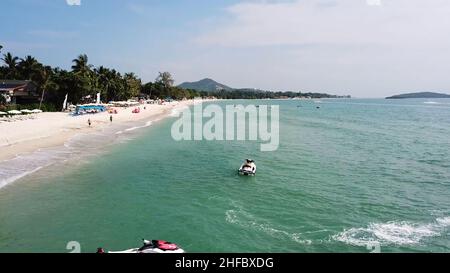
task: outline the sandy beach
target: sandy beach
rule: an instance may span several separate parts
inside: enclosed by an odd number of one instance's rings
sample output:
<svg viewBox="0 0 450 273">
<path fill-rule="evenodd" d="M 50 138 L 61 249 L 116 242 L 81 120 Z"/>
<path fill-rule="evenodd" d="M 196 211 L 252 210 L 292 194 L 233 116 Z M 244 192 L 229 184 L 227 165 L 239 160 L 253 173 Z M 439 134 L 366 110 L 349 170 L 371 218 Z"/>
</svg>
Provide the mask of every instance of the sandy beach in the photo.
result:
<svg viewBox="0 0 450 273">
<path fill-rule="evenodd" d="M 92 115 L 73 116 L 68 113 L 43 113 L 35 115 L 35 119 L 29 119 L 21 121 L 9 122 L 4 122 L 0 123 L 0 161 L 8 160 L 20 155 L 31 153 L 40 149 L 59 146 L 64 144 L 67 140 L 76 135 L 82 133 L 84 134 L 101 130 L 107 126 L 121 125 L 132 122 L 141 121 L 155 121 L 169 116 L 173 109 L 180 109 L 202 101 L 186 100 L 188 101 L 175 102 L 167 103 L 164 105 L 149 104 L 140 106 L 141 112 L 137 114 L 132 113 L 134 107 L 124 108 L 118 108 L 118 114 L 113 114 L 113 123 L 110 122 L 110 114 L 106 112 Z M 88 119 L 92 121 L 92 127 L 88 126 Z"/>
</svg>

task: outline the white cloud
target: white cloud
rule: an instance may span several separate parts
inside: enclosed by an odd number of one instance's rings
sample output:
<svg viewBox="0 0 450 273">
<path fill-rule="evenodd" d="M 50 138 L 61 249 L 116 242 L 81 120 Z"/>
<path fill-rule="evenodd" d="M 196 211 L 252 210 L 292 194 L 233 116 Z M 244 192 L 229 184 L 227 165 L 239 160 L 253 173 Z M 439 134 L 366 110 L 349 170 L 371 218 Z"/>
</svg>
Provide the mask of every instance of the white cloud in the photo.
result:
<svg viewBox="0 0 450 273">
<path fill-rule="evenodd" d="M 303 90 L 346 93 L 363 97 L 384 96 L 405 91 L 450 91 L 450 77 L 446 76 L 450 70 L 450 40 L 447 35 L 450 28 L 450 0 L 293 0 L 291 1 L 245 1 L 227 8 L 226 15 L 208 26 L 209 30 L 194 38 L 195 43 L 209 56 L 202 63 L 200 57 L 193 61 L 199 63 L 194 67 L 204 67 L 205 71 L 223 76 L 229 80 L 228 85 L 247 86 L 275 89 Z"/>
<path fill-rule="evenodd" d="M 320 44 L 350 44 L 354 46 L 358 44 L 387 45 L 405 45 L 409 43 L 426 44 L 433 43 L 449 43 L 446 33 L 450 27 L 450 20 L 447 19 L 450 12 L 450 1 L 444 0 L 395 0 L 380 2 L 382 1 L 364 0 L 299 0 L 287 2 L 245 2 L 228 7 L 230 19 L 212 32 L 203 35 L 196 40 L 201 44 L 238 47 L 247 46 L 301 45 Z"/>
<path fill-rule="evenodd" d="M 80 6 L 81 4 L 81 0 L 66 0 L 66 3 L 71 6 Z"/>
</svg>

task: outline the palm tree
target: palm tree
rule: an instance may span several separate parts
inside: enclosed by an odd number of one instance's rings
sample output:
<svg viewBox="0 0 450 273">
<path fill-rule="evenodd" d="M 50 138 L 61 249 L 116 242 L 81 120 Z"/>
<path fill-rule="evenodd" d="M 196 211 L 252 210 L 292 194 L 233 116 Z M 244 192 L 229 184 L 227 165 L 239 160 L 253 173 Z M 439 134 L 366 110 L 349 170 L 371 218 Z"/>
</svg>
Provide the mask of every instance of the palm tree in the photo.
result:
<svg viewBox="0 0 450 273">
<path fill-rule="evenodd" d="M 95 69 L 95 73 L 97 74 L 98 84 L 101 91 L 105 91 L 103 92 L 108 95 L 111 84 L 112 78 L 111 71 L 108 69 L 102 66 L 98 67 L 100 68 Z"/>
<path fill-rule="evenodd" d="M 6 54 L 4 54 L 4 57 L 2 59 L 4 62 L 11 70 L 16 68 L 17 64 L 17 62 L 19 59 L 18 57 L 14 56 L 9 52 Z"/>
<path fill-rule="evenodd" d="M 79 55 L 78 58 L 77 58 L 72 61 L 74 64 L 72 67 L 73 72 L 77 73 L 84 74 L 90 71 L 92 66 L 88 64 L 88 56 L 85 54 L 81 54 L 83 55 Z"/>
<path fill-rule="evenodd" d="M 23 77 L 29 80 L 32 80 L 33 76 L 37 75 L 40 71 L 40 64 L 36 59 L 29 55 L 24 59 L 21 59 L 21 61 L 18 66 L 20 72 Z"/>
<path fill-rule="evenodd" d="M 1 60 L 7 65 L 7 70 L 6 74 L 5 74 L 7 78 L 11 78 L 12 79 L 16 77 L 17 71 L 17 62 L 19 58 L 15 56 L 8 52 L 7 54 L 4 54 L 4 56 Z"/>
<path fill-rule="evenodd" d="M 5 53 L 3 59 L 2 57 L 3 62 L 7 65 L 8 71 L 6 75 L 9 78 L 15 78 L 15 77 L 17 73 L 17 61 L 20 59 L 17 57 L 12 55 L 12 54 L 8 52 L 6 55 Z"/>
<path fill-rule="evenodd" d="M 52 80 L 52 76 L 53 72 L 51 67 L 49 66 L 45 66 L 42 71 L 42 75 L 41 75 L 44 81 L 41 87 L 42 91 L 41 96 L 39 107 L 39 110 L 41 110 L 41 107 L 44 99 L 45 93 L 50 86 L 54 86 L 55 84 Z"/>
</svg>

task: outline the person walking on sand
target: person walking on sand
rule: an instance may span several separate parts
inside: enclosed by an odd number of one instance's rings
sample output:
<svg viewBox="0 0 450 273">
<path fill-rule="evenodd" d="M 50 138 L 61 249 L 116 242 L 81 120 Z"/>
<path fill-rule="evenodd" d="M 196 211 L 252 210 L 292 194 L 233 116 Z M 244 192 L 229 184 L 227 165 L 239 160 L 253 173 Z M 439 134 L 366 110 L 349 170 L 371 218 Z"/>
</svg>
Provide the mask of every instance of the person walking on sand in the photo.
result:
<svg viewBox="0 0 450 273">
<path fill-rule="evenodd" d="M 89 127 L 91 127 L 91 121 L 89 117 L 88 122 Z"/>
<path fill-rule="evenodd" d="M 113 120 L 113 116 L 111 115 L 110 115 L 110 120 L 111 124 Z"/>
</svg>

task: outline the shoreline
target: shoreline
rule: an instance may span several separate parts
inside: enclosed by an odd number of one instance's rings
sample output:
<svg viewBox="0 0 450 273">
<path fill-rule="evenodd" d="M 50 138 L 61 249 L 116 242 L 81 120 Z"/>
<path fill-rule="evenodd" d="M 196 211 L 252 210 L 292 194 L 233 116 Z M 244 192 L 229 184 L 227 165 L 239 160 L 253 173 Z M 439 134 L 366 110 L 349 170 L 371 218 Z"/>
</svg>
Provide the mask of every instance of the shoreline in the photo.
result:
<svg viewBox="0 0 450 273">
<path fill-rule="evenodd" d="M 171 112 L 175 109 L 181 109 L 202 102 L 207 102 L 210 100 L 186 100 L 188 101 L 173 102 L 162 105 L 155 105 L 149 104 L 140 106 L 142 111 L 138 114 L 132 114 L 133 107 L 123 108 L 118 108 L 119 114 L 112 114 L 113 118 L 113 123 L 109 119 L 111 114 L 106 112 L 93 115 L 71 116 L 67 113 L 44 113 L 37 115 L 35 119 L 31 119 L 23 121 L 0 123 L 0 162 L 11 160 L 19 156 L 30 154 L 43 149 L 62 146 L 72 138 L 80 134 L 92 134 L 113 126 L 119 127 L 131 123 L 143 121 L 144 122 L 153 122 L 161 120 L 170 116 Z M 86 123 L 89 118 L 92 122 L 92 128 Z M 146 110 L 142 109 L 145 105 Z"/>
</svg>

